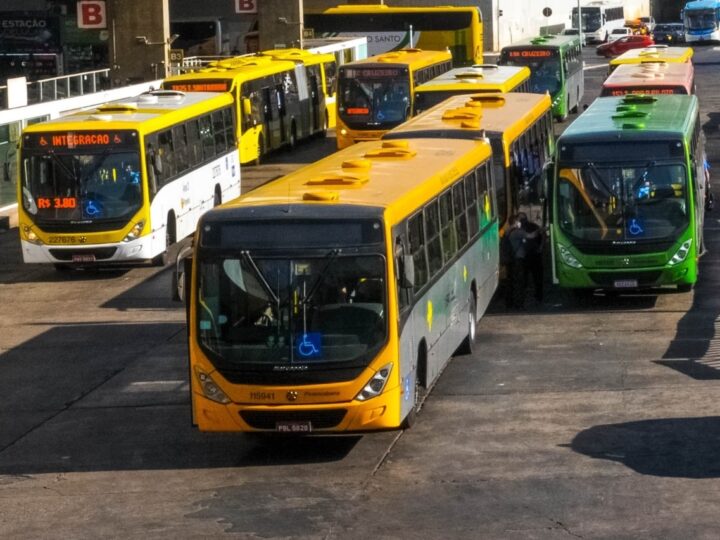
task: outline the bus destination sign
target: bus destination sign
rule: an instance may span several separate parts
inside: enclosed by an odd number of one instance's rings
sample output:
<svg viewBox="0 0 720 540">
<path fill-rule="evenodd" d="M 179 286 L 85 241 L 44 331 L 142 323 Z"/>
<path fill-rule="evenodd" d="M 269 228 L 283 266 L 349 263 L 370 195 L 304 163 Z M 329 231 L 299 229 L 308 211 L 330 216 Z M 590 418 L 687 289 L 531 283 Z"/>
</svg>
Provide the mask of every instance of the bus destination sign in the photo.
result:
<svg viewBox="0 0 720 540">
<path fill-rule="evenodd" d="M 60 132 L 53 132 L 29 133 L 24 135 L 23 146 L 27 148 L 50 150 L 62 149 L 123 148 L 138 148 L 138 137 L 136 131 L 80 131 Z"/>
<path fill-rule="evenodd" d="M 375 78 L 398 77 L 402 75 L 401 69 L 383 68 L 346 68 L 344 72 L 347 78 Z"/>
<path fill-rule="evenodd" d="M 529 49 L 527 50 L 513 50 L 509 51 L 509 58 L 541 58 L 554 56 L 554 51 L 545 49 Z"/>
<path fill-rule="evenodd" d="M 163 84 L 163 89 L 186 92 L 226 92 L 230 91 L 231 81 L 221 81 L 181 81 L 176 82 L 170 81 Z"/>
</svg>

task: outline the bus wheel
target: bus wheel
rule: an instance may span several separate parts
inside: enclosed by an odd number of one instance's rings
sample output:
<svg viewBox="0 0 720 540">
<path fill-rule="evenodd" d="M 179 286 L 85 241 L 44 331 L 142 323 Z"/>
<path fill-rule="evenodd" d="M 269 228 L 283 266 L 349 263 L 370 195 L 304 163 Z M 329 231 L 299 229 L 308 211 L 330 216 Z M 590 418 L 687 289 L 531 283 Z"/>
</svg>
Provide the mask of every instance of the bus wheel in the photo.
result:
<svg viewBox="0 0 720 540">
<path fill-rule="evenodd" d="M 469 302 L 468 323 L 468 332 L 464 340 L 458 348 L 457 353 L 461 355 L 468 355 L 473 354 L 476 336 L 476 328 L 477 322 L 475 317 L 476 313 L 476 302 L 474 294 L 471 293 Z"/>
<path fill-rule="evenodd" d="M 165 241 L 165 250 L 153 258 L 152 261 L 153 266 L 164 267 L 169 263 L 169 247 L 176 242 L 176 224 L 174 214 L 170 212 L 167 218 Z"/>
<path fill-rule="evenodd" d="M 682 293 L 686 293 L 691 291 L 693 287 L 693 284 L 687 283 L 682 283 L 677 285 L 677 288 L 678 292 Z"/>
</svg>

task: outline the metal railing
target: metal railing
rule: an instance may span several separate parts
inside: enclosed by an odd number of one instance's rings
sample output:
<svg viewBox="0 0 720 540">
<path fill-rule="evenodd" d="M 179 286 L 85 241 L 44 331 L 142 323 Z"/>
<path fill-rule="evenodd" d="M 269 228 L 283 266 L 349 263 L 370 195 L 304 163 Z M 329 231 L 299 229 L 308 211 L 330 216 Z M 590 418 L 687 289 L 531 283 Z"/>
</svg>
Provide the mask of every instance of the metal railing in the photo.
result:
<svg viewBox="0 0 720 540">
<path fill-rule="evenodd" d="M 111 88 L 110 68 L 96 70 L 39 80 L 27 83 L 28 105 L 53 101 L 90 94 Z M 7 86 L 0 86 L 0 109 L 5 109 L 7 102 Z"/>
</svg>

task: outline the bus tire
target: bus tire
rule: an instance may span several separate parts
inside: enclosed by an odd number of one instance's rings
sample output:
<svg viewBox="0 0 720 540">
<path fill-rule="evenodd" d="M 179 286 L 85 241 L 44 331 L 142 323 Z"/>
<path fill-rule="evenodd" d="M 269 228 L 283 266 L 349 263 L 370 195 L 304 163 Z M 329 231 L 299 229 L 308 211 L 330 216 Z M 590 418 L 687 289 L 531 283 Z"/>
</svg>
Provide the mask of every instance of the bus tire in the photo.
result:
<svg viewBox="0 0 720 540">
<path fill-rule="evenodd" d="M 153 266 L 164 267 L 168 265 L 169 261 L 169 249 L 176 241 L 176 223 L 174 213 L 170 212 L 167 217 L 167 220 L 165 232 L 165 250 L 153 258 L 152 261 Z"/>
<path fill-rule="evenodd" d="M 693 284 L 689 283 L 681 283 L 677 285 L 677 289 L 679 293 L 685 293 L 690 292 L 693 288 Z"/>
<path fill-rule="evenodd" d="M 468 321 L 468 332 L 465 338 L 457 350 L 457 354 L 464 355 L 469 355 L 474 352 L 475 346 L 477 324 L 476 317 L 476 302 L 475 295 L 471 292 L 469 300 Z"/>
<path fill-rule="evenodd" d="M 422 386 L 422 381 L 424 378 L 426 370 L 426 356 L 425 343 L 422 341 L 418 353 L 415 382 L 413 392 L 413 405 L 411 410 L 402 422 L 401 429 L 409 429 L 416 424 L 417 416 L 422 404 L 420 397 Z"/>
<path fill-rule="evenodd" d="M 222 196 L 220 186 L 216 185 L 214 193 L 213 203 L 213 207 L 216 207 L 222 204 Z"/>
</svg>

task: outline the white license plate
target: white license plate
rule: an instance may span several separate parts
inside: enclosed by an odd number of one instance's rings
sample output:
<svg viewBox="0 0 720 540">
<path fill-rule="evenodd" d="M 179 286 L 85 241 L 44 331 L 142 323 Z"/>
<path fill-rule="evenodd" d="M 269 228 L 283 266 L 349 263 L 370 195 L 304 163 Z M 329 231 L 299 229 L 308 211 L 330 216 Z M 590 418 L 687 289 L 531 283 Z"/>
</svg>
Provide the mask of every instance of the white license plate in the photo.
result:
<svg viewBox="0 0 720 540">
<path fill-rule="evenodd" d="M 634 279 L 629 279 L 627 280 L 615 280 L 614 283 L 614 287 L 617 288 L 637 288 L 638 286 L 638 281 Z"/>
<path fill-rule="evenodd" d="M 311 422 L 295 421 L 284 421 L 282 422 L 276 422 L 276 431 L 283 433 L 312 433 L 312 427 Z"/>
<path fill-rule="evenodd" d="M 74 254 L 72 257 L 72 262 L 77 263 L 82 263 L 95 262 L 96 259 L 94 254 Z"/>
</svg>

